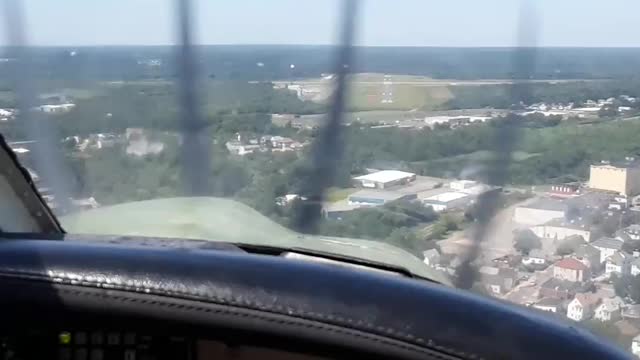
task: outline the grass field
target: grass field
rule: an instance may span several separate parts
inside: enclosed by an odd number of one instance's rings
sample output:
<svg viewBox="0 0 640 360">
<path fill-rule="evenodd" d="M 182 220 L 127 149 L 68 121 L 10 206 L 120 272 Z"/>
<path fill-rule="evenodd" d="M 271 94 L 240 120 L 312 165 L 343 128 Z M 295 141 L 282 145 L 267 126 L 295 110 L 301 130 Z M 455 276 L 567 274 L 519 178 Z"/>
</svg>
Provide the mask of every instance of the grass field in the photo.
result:
<svg viewBox="0 0 640 360">
<path fill-rule="evenodd" d="M 347 198 L 349 195 L 358 190 L 359 189 L 351 188 L 340 188 L 332 187 L 327 190 L 327 201 L 330 202 L 336 202 Z"/>
<path fill-rule="evenodd" d="M 367 83 L 354 83 L 351 87 L 351 91 L 349 99 L 349 107 L 355 110 L 409 110 L 419 108 L 429 110 L 436 109 L 441 105 L 445 103 L 453 97 L 452 93 L 447 86 L 427 86 L 404 84 L 387 86 L 381 83 L 377 84 Z M 383 94 L 386 90 L 392 92 L 393 103 L 382 103 L 384 98 Z"/>
</svg>

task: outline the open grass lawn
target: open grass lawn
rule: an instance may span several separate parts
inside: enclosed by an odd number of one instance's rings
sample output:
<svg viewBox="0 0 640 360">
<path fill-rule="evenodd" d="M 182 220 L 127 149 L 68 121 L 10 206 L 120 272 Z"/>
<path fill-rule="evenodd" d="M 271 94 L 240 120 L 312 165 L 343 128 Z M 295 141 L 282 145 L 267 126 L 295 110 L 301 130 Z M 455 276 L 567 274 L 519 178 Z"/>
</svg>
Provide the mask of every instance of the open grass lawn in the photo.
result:
<svg viewBox="0 0 640 360">
<path fill-rule="evenodd" d="M 420 108 L 423 109 L 435 109 L 452 98 L 452 94 L 447 86 L 426 86 L 405 84 L 395 85 L 385 85 L 382 83 L 375 84 L 365 83 L 354 83 L 351 88 L 349 103 L 351 108 L 357 110 L 408 110 Z M 392 103 L 383 103 L 384 96 L 383 92 L 391 92 L 393 101 Z"/>
<path fill-rule="evenodd" d="M 332 202 L 336 202 L 345 199 L 351 194 L 358 190 L 359 189 L 351 188 L 342 188 L 332 187 L 327 190 L 327 201 Z"/>
</svg>

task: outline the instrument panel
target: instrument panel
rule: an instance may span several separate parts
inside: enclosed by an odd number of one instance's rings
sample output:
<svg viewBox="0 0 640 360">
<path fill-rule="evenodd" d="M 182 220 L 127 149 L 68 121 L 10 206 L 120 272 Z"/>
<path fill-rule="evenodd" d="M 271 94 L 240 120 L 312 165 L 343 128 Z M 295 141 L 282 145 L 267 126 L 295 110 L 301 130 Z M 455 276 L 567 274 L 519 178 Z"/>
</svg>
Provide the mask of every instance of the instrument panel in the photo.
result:
<svg viewBox="0 0 640 360">
<path fill-rule="evenodd" d="M 144 332 L 113 330 L 88 330 L 84 329 L 78 330 L 64 329 L 59 331 L 35 330 L 30 330 L 19 335 L 0 336 L 0 360 L 46 360 L 50 359 L 65 360 L 191 360 L 236 359 L 321 359 L 321 357 L 287 351 L 236 344 L 232 345 L 221 341 L 197 339 L 188 336 L 172 335 L 156 335 Z"/>
<path fill-rule="evenodd" d="M 0 340 L 0 359 L 5 360 L 40 359 L 75 360 L 185 360 L 193 359 L 194 341 L 188 338 L 180 336 L 158 336 L 130 331 L 102 330 L 87 331 L 83 330 L 62 330 L 60 331 L 31 331 L 19 336 L 3 336 Z"/>
</svg>

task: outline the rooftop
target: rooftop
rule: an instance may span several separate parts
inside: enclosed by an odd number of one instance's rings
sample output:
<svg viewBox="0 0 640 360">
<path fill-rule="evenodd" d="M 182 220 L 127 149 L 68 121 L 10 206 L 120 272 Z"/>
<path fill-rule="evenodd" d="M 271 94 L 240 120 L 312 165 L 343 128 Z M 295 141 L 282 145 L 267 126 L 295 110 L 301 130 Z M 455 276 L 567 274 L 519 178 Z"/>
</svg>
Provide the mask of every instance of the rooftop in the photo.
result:
<svg viewBox="0 0 640 360">
<path fill-rule="evenodd" d="M 627 168 L 640 167 L 640 162 L 639 160 L 632 157 L 628 157 L 623 160 L 615 161 L 601 161 L 603 162 L 597 164 L 593 164 L 592 166 L 603 167 L 607 167 Z"/>
<path fill-rule="evenodd" d="M 600 256 L 600 250 L 599 250 L 590 244 L 581 244 L 576 250 L 575 255 L 582 257 L 593 256 Z"/>
<path fill-rule="evenodd" d="M 592 293 L 578 293 L 575 295 L 575 299 L 579 301 L 583 306 L 591 306 L 597 304 L 601 299 L 596 295 Z"/>
<path fill-rule="evenodd" d="M 565 228 L 582 230 L 587 230 L 591 227 L 587 223 L 579 219 L 567 221 L 563 218 L 555 218 L 550 220 L 543 225 L 547 226 L 560 227 Z"/>
<path fill-rule="evenodd" d="M 576 270 L 587 270 L 587 267 L 581 262 L 575 259 L 571 258 L 565 258 L 561 260 L 560 260 L 554 264 L 554 266 L 567 269 Z"/>
<path fill-rule="evenodd" d="M 625 260 L 628 257 L 622 252 L 616 252 L 607 258 L 607 262 L 609 262 L 619 266 L 621 266 L 624 264 Z"/>
<path fill-rule="evenodd" d="M 348 196 L 350 201 L 353 198 L 369 198 L 380 199 L 388 201 L 396 200 L 406 195 L 404 194 L 392 191 L 380 190 L 368 189 L 364 189 L 355 192 Z"/>
<path fill-rule="evenodd" d="M 606 310 L 611 312 L 620 309 L 624 304 L 623 300 L 619 297 L 615 297 L 611 298 L 606 298 L 602 299 L 602 304 L 599 306 L 602 307 Z"/>
<path fill-rule="evenodd" d="M 533 258 L 539 258 L 546 259 L 548 254 L 547 253 L 541 249 L 533 249 L 529 252 L 528 257 Z"/>
<path fill-rule="evenodd" d="M 367 181 L 377 182 L 381 182 L 385 183 L 403 179 L 415 176 L 415 174 L 407 172 L 395 170 L 384 170 L 377 172 L 360 176 L 354 178 L 354 180 Z"/>
<path fill-rule="evenodd" d="M 541 288 L 552 289 L 566 291 L 571 291 L 579 289 L 582 286 L 578 283 L 566 280 L 562 280 L 555 278 L 551 278 L 541 284 Z"/>
<path fill-rule="evenodd" d="M 527 208 L 545 210 L 562 211 L 566 211 L 566 204 L 563 202 L 555 199 L 547 198 L 540 198 L 530 203 L 520 207 Z"/>
<path fill-rule="evenodd" d="M 603 237 L 591 243 L 591 245 L 595 247 L 611 249 L 620 250 L 622 246 L 623 242 L 621 240 L 607 237 Z"/>
<path fill-rule="evenodd" d="M 566 200 L 566 203 L 569 205 L 584 209 L 585 208 L 591 209 L 603 207 L 608 205 L 615 198 L 615 194 L 601 191 L 589 191 L 579 196 Z"/>
<path fill-rule="evenodd" d="M 463 198 L 469 196 L 468 194 L 460 192 L 444 192 L 446 193 L 439 194 L 423 199 L 423 201 L 427 202 L 446 203 L 455 200 Z"/>
<path fill-rule="evenodd" d="M 328 212 L 341 212 L 350 211 L 358 208 L 360 206 L 356 205 L 350 204 L 349 205 L 348 200 L 344 199 L 339 201 L 330 203 L 330 202 L 325 203 L 323 206 L 324 210 Z"/>
<path fill-rule="evenodd" d="M 537 306 L 561 306 L 563 301 L 561 299 L 548 297 L 542 299 L 535 304 Z"/>
<path fill-rule="evenodd" d="M 423 252 L 423 256 L 425 260 L 428 259 L 430 260 L 428 261 L 437 261 L 437 260 L 440 256 L 440 255 L 437 249 L 430 249 Z"/>
<path fill-rule="evenodd" d="M 623 229 L 624 230 L 627 232 L 632 233 L 636 233 L 640 232 L 640 224 L 633 224 Z"/>
</svg>

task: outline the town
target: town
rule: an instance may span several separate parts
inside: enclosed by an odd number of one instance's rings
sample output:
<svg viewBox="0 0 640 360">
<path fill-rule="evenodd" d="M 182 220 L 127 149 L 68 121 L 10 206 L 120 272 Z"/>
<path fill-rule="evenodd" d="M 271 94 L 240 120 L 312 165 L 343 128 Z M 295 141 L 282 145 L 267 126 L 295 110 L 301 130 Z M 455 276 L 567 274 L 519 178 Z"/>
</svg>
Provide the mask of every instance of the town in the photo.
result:
<svg viewBox="0 0 640 360">
<path fill-rule="evenodd" d="M 604 161 L 591 166 L 588 182 L 556 185 L 526 190 L 530 198 L 500 210 L 496 216 L 499 220 L 482 244 L 483 255 L 478 264 L 480 276 L 478 286 L 480 292 L 524 306 L 595 327 L 612 329 L 629 350 L 640 357 L 640 284 L 633 280 L 640 272 L 640 162 L 631 156 L 621 161 Z M 403 196 L 410 196 L 437 211 L 449 211 L 472 204 L 474 196 L 481 192 L 492 190 L 469 181 L 453 181 L 439 188 L 412 193 L 411 188 L 426 181 L 412 175 L 381 172 L 353 179 L 361 182 L 364 187 L 386 190 L 364 190 L 354 193 L 340 209 L 364 204 L 371 206 Z M 455 234 L 452 238 L 439 241 L 440 248 L 423 251 L 424 263 L 433 268 L 454 275 L 460 262 L 458 257 L 473 239 L 467 234 Z M 386 189 L 387 184 L 397 184 L 399 180 L 406 183 L 403 188 L 396 188 L 392 196 Z M 335 216 L 330 206 L 327 210 L 328 216 Z"/>
<path fill-rule="evenodd" d="M 481 255 L 473 262 L 480 275 L 472 290 L 530 308 L 546 315 L 566 318 L 612 338 L 640 357 L 640 270 L 640 159 L 633 149 L 623 158 L 606 158 L 590 164 L 588 179 L 573 168 L 565 174 L 576 179 L 565 181 L 542 177 L 530 182 L 507 182 L 502 186 L 490 186 L 480 168 L 493 152 L 486 147 L 467 147 L 465 141 L 492 139 L 488 134 L 505 118 L 515 115 L 525 129 L 571 131 L 622 124 L 632 126 L 638 118 L 637 96 L 617 94 L 578 101 L 546 101 L 471 108 L 348 111 L 343 115 L 344 131 L 355 131 L 362 141 L 360 151 L 342 171 L 343 181 L 328 190 L 321 209 L 323 225 L 320 235 L 390 242 L 421 258 L 425 266 L 455 279 L 460 264 L 474 244 L 480 241 Z M 35 143 L 27 138 L 9 139 L 11 148 L 26 168 L 47 204 L 60 216 L 130 201 L 179 196 L 178 149 L 182 139 L 175 125 L 155 121 L 173 109 L 144 117 L 84 99 L 62 96 L 45 98 L 29 112 L 66 129 L 59 142 L 67 161 L 74 164 L 83 187 L 68 199 L 59 199 L 33 162 Z M 218 168 L 211 178 L 220 182 L 211 196 L 227 196 L 243 202 L 287 227 L 298 203 L 307 201 L 298 175 L 304 175 L 314 139 L 326 120 L 326 113 L 269 112 L 265 114 L 238 114 L 223 111 L 210 116 L 210 138 Z M 474 238 L 474 210 L 481 198 L 491 194 L 501 199 L 487 234 L 481 239 Z M 329 95 L 315 96 L 302 84 L 293 87 L 275 82 L 264 91 L 277 91 L 278 96 L 294 96 L 294 100 L 325 102 Z M 383 75 L 377 94 L 365 98 L 385 107 L 398 105 L 393 76 Z M 156 95 L 146 86 L 108 85 L 113 97 L 129 106 L 118 94 L 131 91 L 138 100 Z M 367 224 L 349 221 L 371 209 L 378 209 L 381 221 L 392 219 L 379 231 L 367 232 Z M 16 108 L 0 108 L 0 124 L 11 130 L 20 114 Z M 555 157 L 540 151 L 515 150 L 514 162 Z M 91 125 L 79 132 L 71 125 L 88 106 L 91 115 L 80 120 Z M 376 149 L 377 141 L 392 135 L 395 140 Z M 432 167 L 438 161 L 452 161 L 455 166 Z M 399 204 L 405 207 L 401 212 L 382 213 Z M 412 85 L 423 84 L 428 80 L 404 79 Z M 436 143 L 430 154 L 425 148 L 433 138 Z M 327 74 L 322 81 L 330 82 L 333 78 Z M 469 88 L 484 86 L 466 82 Z M 463 82 L 446 85 L 459 88 Z M 464 140 L 452 145 L 458 135 Z M 406 148 L 418 154 L 412 158 Z"/>
</svg>

